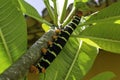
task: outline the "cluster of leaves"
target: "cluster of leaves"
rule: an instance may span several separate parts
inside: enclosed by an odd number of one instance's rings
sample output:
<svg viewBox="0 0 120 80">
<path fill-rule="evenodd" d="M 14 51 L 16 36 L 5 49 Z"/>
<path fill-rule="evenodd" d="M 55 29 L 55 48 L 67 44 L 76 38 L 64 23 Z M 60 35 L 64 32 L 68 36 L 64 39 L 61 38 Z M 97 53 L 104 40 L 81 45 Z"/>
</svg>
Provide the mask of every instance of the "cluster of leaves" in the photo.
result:
<svg viewBox="0 0 120 80">
<path fill-rule="evenodd" d="M 81 23 L 72 35 L 66 45 L 58 56 L 55 60 L 46 71 L 46 80 L 78 80 L 82 79 L 91 67 L 99 51 L 99 49 L 102 49 L 108 51 L 114 52 L 119 54 L 120 52 L 119 46 L 120 44 L 120 36 L 119 38 L 120 32 L 120 26 L 119 28 L 120 22 L 120 6 L 120 2 L 118 2 L 100 11 L 95 14 L 89 15 L 81 20 L 85 21 Z M 26 26 L 24 18 L 23 13 L 36 19 L 37 20 L 50 26 L 52 26 L 52 24 L 43 19 L 42 18 L 34 8 L 24 1 L 22 0 L 17 0 L 19 1 L 13 0 L 0 0 L 0 28 L 0 64 L 2 64 L 0 67 L 0 73 L 1 73 L 20 57 L 21 57 L 22 54 L 26 52 L 27 43 L 27 39 L 26 34 L 27 34 L 26 30 Z M 60 20 L 59 22 L 65 25 L 69 22 L 70 18 L 71 15 L 75 12 L 76 8 L 79 8 L 78 4 L 80 4 L 81 0 L 75 0 L 74 3 L 73 7 L 70 13 L 66 19 L 65 20 L 64 16 L 66 9 L 68 0 L 65 0 L 62 13 L 61 14 Z M 54 13 L 51 9 L 49 2 L 49 0 L 44 0 L 44 4 L 45 3 L 47 8 L 50 15 L 53 19 L 55 25 L 58 25 L 58 19 L 57 9 L 56 0 L 52 0 L 54 5 Z M 99 77 L 103 76 L 104 79 L 107 80 L 114 77 L 115 75 L 111 72 L 106 72 L 104 73 L 99 75 L 92 79 L 90 80 L 99 80 Z M 112 76 L 108 78 L 108 77 L 109 76 L 105 77 L 107 75 L 108 75 Z M 40 75 L 41 78 L 43 78 L 43 75 Z"/>
</svg>

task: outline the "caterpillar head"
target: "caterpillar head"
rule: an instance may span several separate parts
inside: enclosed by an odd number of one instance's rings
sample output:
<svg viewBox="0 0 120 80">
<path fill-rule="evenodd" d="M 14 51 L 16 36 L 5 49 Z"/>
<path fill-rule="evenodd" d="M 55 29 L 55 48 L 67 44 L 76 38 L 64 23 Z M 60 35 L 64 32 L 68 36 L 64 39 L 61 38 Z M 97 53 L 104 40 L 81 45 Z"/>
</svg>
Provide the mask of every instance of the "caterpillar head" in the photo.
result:
<svg viewBox="0 0 120 80">
<path fill-rule="evenodd" d="M 76 14 L 79 18 L 80 17 L 83 15 L 82 11 L 77 11 Z"/>
</svg>

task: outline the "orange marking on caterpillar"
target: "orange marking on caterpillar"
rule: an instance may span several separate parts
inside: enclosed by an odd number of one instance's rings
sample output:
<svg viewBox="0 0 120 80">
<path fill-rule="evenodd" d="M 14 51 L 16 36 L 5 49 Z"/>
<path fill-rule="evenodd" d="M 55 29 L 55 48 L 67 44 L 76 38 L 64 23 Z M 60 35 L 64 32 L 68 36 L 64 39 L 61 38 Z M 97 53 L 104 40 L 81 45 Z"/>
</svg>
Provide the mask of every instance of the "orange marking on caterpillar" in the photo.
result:
<svg viewBox="0 0 120 80">
<path fill-rule="evenodd" d="M 46 48 L 42 48 L 41 51 L 43 54 L 46 54 L 47 50 Z"/>
<path fill-rule="evenodd" d="M 44 68 L 42 68 L 42 73 L 45 73 L 46 71 L 46 69 Z"/>
<path fill-rule="evenodd" d="M 54 31 L 56 32 L 54 33 L 58 34 L 62 31 L 59 29 L 58 29 Z"/>
<path fill-rule="evenodd" d="M 54 43 L 52 41 L 48 41 L 48 45 L 50 46 Z"/>
<path fill-rule="evenodd" d="M 30 67 L 30 68 L 29 72 L 32 73 L 38 74 L 39 72 L 38 68 L 33 65 Z"/>
</svg>

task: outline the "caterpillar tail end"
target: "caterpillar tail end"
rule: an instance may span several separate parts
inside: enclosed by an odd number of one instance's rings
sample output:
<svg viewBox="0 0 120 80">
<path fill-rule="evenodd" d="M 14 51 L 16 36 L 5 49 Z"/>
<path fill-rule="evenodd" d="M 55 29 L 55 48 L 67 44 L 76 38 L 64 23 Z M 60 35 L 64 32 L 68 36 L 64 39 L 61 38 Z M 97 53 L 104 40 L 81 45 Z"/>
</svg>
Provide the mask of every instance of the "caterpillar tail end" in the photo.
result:
<svg viewBox="0 0 120 80">
<path fill-rule="evenodd" d="M 39 72 L 38 68 L 33 65 L 32 64 L 29 71 L 30 73 L 39 74 Z"/>
<path fill-rule="evenodd" d="M 42 68 L 41 72 L 44 73 L 46 72 L 46 69 L 44 68 Z"/>
</svg>

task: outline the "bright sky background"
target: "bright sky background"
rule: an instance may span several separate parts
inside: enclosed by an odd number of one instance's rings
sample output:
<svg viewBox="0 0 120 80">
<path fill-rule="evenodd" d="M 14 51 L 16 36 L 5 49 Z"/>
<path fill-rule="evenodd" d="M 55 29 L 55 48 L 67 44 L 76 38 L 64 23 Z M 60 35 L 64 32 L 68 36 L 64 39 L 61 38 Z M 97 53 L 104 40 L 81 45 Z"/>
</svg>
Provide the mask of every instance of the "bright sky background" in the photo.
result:
<svg viewBox="0 0 120 80">
<path fill-rule="evenodd" d="M 43 0 L 24 0 L 26 1 L 31 4 L 31 5 L 35 7 L 36 10 L 37 8 L 37 10 L 41 16 L 42 14 L 41 13 L 42 11 L 45 7 Z M 57 0 L 59 4 L 58 5 L 60 10 L 62 10 L 62 7 L 61 7 L 63 4 L 65 0 Z M 75 0 L 68 0 L 68 4 L 74 1 Z"/>
</svg>

